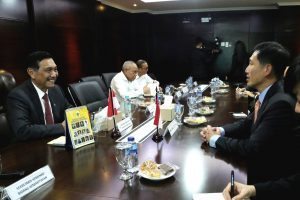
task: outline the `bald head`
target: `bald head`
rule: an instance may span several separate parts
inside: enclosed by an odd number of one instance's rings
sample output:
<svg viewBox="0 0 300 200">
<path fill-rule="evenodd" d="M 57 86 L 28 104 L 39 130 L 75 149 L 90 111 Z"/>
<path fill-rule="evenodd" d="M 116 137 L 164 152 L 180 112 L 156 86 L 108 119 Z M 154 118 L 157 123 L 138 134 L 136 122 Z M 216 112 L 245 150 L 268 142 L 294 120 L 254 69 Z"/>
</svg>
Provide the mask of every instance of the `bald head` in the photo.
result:
<svg viewBox="0 0 300 200">
<path fill-rule="evenodd" d="M 131 61 L 125 61 L 122 67 L 122 70 L 128 81 L 133 81 L 136 77 L 138 71 L 137 64 L 136 66 L 135 62 Z"/>
</svg>

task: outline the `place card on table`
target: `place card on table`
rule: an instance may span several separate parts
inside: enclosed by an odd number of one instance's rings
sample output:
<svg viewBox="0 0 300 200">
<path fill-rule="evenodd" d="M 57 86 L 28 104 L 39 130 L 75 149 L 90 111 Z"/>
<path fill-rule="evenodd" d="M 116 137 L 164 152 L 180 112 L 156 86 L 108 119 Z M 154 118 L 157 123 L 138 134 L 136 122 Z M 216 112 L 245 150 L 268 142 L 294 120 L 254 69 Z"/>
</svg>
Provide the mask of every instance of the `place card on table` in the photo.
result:
<svg viewBox="0 0 300 200">
<path fill-rule="evenodd" d="M 11 200 L 15 200 L 20 199 L 31 192 L 35 190 L 54 178 L 54 176 L 49 166 L 47 165 L 43 167 L 34 172 L 18 181 L 5 188 L 4 191 L 8 196 Z"/>
<path fill-rule="evenodd" d="M 131 121 L 130 117 L 128 117 L 124 119 L 117 123 L 118 130 L 121 132 L 122 132 L 128 128 L 132 126 L 133 126 L 132 119 Z"/>
<path fill-rule="evenodd" d="M 88 110 L 86 106 L 79 106 L 81 107 L 70 108 L 65 111 L 66 119 L 66 147 L 74 149 L 76 149 L 83 146 L 94 143 L 94 139 L 93 132 L 91 126 L 89 114 Z"/>
<path fill-rule="evenodd" d="M 175 119 L 171 121 L 171 122 L 167 127 L 168 130 L 171 136 L 173 136 L 174 132 L 175 133 L 179 126 L 178 125 L 178 124 Z"/>
</svg>

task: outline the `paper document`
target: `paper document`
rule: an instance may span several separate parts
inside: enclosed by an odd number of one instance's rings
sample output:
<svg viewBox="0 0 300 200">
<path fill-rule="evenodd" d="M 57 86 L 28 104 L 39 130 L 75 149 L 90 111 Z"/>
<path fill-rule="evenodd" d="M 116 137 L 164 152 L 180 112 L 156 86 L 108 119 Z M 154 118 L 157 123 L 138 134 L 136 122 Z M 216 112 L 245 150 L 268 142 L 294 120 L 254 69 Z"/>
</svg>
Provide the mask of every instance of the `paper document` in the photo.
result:
<svg viewBox="0 0 300 200">
<path fill-rule="evenodd" d="M 197 194 L 193 194 L 193 200 L 224 200 L 223 194 L 221 193 L 195 193 Z"/>
<path fill-rule="evenodd" d="M 55 146 L 65 146 L 66 141 L 66 137 L 64 136 L 60 136 L 60 137 L 50 141 L 50 142 L 47 143 L 47 144 Z"/>
</svg>

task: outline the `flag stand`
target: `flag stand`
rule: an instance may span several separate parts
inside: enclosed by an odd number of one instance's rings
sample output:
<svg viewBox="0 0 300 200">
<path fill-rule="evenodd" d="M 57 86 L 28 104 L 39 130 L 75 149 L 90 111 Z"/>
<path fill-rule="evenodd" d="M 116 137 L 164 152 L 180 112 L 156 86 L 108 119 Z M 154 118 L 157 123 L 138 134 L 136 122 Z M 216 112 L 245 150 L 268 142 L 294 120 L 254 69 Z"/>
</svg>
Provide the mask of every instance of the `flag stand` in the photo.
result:
<svg viewBox="0 0 300 200">
<path fill-rule="evenodd" d="M 163 140 L 163 136 L 159 133 L 158 128 L 157 126 L 156 132 L 157 133 L 153 134 L 152 139 L 154 142 L 158 143 L 162 141 Z"/>
<path fill-rule="evenodd" d="M 163 140 L 163 136 L 159 133 L 159 122 L 160 114 L 160 110 L 159 103 L 160 105 L 158 98 L 158 88 L 156 88 L 156 107 L 155 116 L 154 123 L 157 127 L 156 128 L 156 132 L 157 133 L 153 134 L 152 139 L 154 142 L 158 143 L 162 141 Z"/>
<path fill-rule="evenodd" d="M 120 136 L 121 138 L 121 134 L 116 125 L 115 119 L 114 115 L 115 117 L 115 110 L 113 100 L 113 95 L 110 87 L 109 89 L 109 93 L 110 99 L 109 99 L 111 103 L 112 115 L 114 124 L 114 128 L 111 133 L 111 138 L 115 140 L 119 138 Z M 109 110 L 109 107 L 108 108 Z"/>
</svg>

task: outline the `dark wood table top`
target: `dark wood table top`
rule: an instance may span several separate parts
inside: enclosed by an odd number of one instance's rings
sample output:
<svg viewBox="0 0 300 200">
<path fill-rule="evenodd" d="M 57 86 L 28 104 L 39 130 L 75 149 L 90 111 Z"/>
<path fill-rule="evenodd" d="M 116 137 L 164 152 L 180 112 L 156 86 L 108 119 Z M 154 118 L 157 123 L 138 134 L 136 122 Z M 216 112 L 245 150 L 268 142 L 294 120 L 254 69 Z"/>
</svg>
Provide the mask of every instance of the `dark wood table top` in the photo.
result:
<svg viewBox="0 0 300 200">
<path fill-rule="evenodd" d="M 119 177 L 122 171 L 115 158 L 114 153 L 114 147 L 115 143 L 110 137 L 110 133 L 100 133 L 95 136 L 96 143 L 74 150 L 66 150 L 60 147 L 47 146 L 47 142 L 54 138 L 49 138 L 21 143 L 14 144 L 1 150 L 1 154 L 3 171 L 11 171 L 24 170 L 28 174 L 46 165 L 49 165 L 55 177 L 54 181 L 31 195 L 27 199 L 132 199 L 192 199 L 193 193 L 204 192 L 221 192 L 230 180 L 230 174 L 231 170 L 235 170 L 235 180 L 246 184 L 247 179 L 245 161 L 241 158 L 231 155 L 222 154 L 214 149 L 207 146 L 201 139 L 199 133 L 201 127 L 189 127 L 182 125 L 172 137 L 168 136 L 159 144 L 154 143 L 150 137 L 146 141 L 139 145 L 139 163 L 148 160 L 153 160 L 159 163 L 164 163 L 169 162 L 178 165 L 180 168 L 173 177 L 162 181 L 150 181 L 136 176 L 128 182 L 120 181 Z M 231 93 L 217 96 L 216 111 L 212 116 L 207 117 L 209 121 L 208 124 L 216 126 L 235 121 L 229 112 L 247 112 L 247 99 L 236 99 L 232 88 Z M 18 180 L 0 180 L 0 185 L 7 186 Z M 143 116 L 143 111 L 138 114 Z"/>
</svg>

